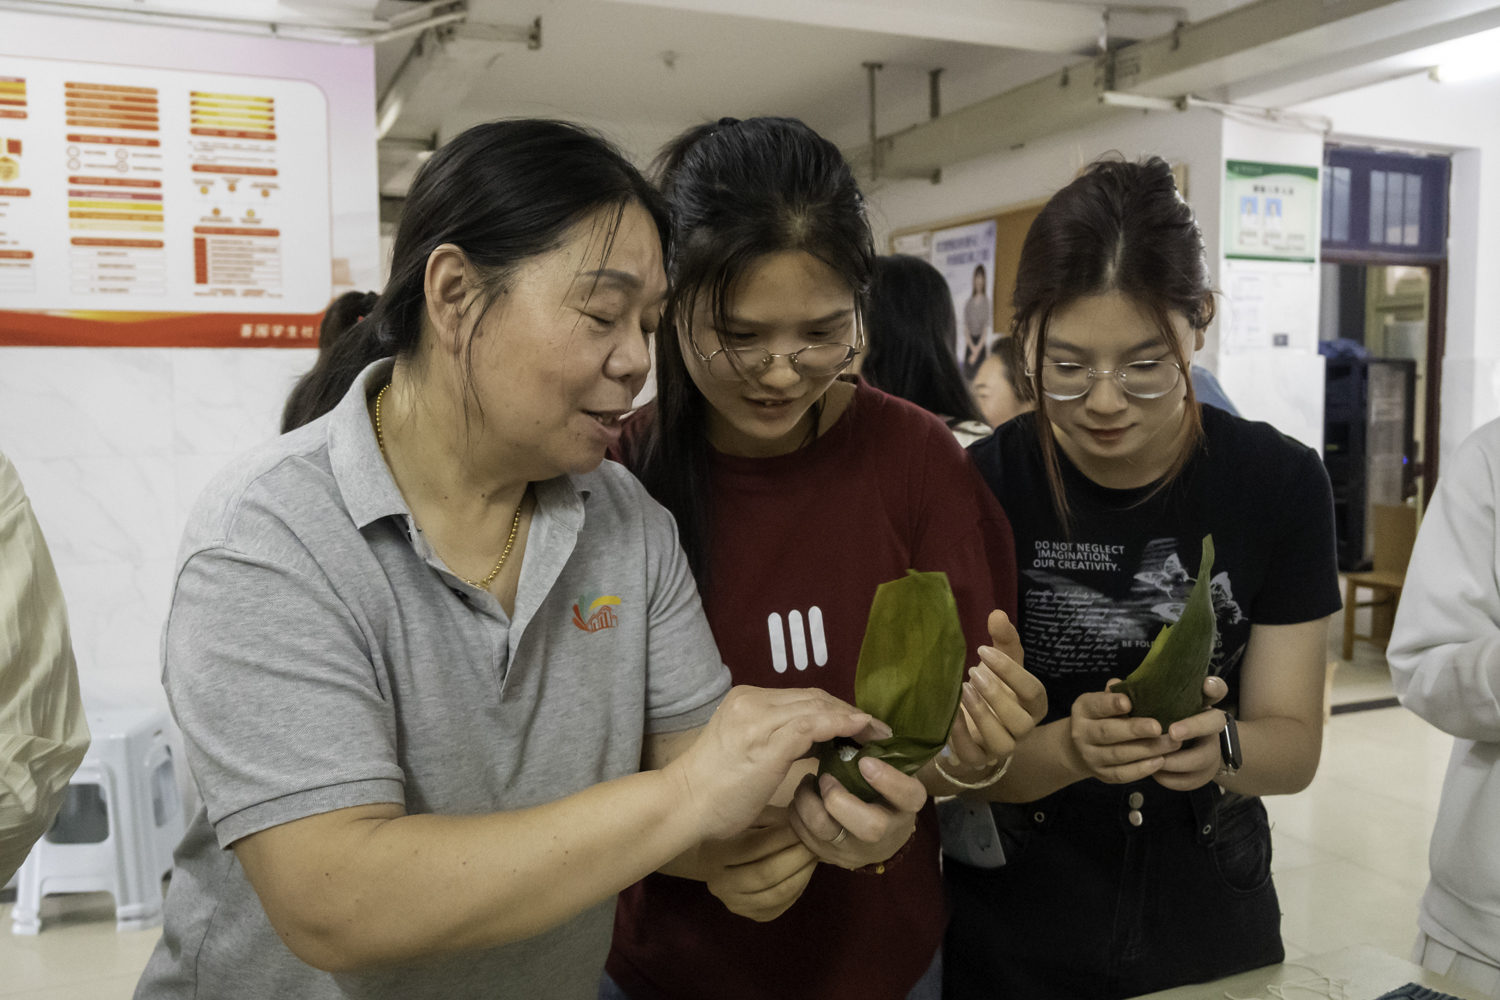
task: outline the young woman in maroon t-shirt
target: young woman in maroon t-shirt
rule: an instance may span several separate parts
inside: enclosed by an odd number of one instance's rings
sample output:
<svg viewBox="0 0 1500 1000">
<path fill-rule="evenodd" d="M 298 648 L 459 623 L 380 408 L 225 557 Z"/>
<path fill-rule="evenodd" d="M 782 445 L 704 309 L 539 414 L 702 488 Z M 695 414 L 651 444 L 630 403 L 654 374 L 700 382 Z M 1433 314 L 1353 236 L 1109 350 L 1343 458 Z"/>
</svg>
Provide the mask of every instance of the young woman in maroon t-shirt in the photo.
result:
<svg viewBox="0 0 1500 1000">
<path fill-rule="evenodd" d="M 841 375 L 862 347 L 862 317 L 874 264 L 873 244 L 858 186 L 837 148 L 794 119 L 722 120 L 687 132 L 663 152 L 659 179 L 675 211 L 673 282 L 658 342 L 658 401 L 628 426 L 622 457 L 675 516 L 717 642 L 736 682 L 771 687 L 815 685 L 852 700 L 858 654 L 875 588 L 913 569 L 947 573 L 976 664 L 964 689 L 963 710 L 945 756 L 913 778 L 870 760 L 863 773 L 891 805 L 865 805 L 829 778 L 804 777 L 784 788 L 785 808 L 768 807 L 758 827 L 731 841 L 710 842 L 622 893 L 602 997 L 641 1000 L 777 998 L 896 1000 L 939 997 L 945 912 L 936 818 L 925 796 L 957 791 L 944 773 L 971 787 L 995 780 L 1016 743 L 1046 712 L 1041 684 L 987 645 L 1019 646 L 1007 619 L 1015 603 L 1014 551 L 1007 520 L 942 421 L 915 406 Z"/>
</svg>

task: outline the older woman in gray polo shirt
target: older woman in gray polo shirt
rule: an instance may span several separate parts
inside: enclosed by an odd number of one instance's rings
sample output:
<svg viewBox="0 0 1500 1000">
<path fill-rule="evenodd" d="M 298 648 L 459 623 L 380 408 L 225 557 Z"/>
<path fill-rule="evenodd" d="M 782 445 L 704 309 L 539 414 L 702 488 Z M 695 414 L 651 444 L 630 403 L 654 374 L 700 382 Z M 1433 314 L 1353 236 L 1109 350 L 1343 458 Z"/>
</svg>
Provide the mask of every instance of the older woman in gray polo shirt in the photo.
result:
<svg viewBox="0 0 1500 1000">
<path fill-rule="evenodd" d="M 877 732 L 879 725 L 821 691 L 730 689 L 671 520 L 620 467 L 600 462 L 648 369 L 646 342 L 666 291 L 662 265 L 665 212 L 657 194 L 610 145 L 559 122 L 514 121 L 475 127 L 430 159 L 412 189 L 396 241 L 391 281 L 376 307 L 298 386 L 300 405 L 321 417 L 239 460 L 204 491 L 186 529 L 163 647 L 163 676 L 204 803 L 178 853 L 162 939 L 137 989 L 137 997 L 593 997 L 609 941 L 616 892 L 706 838 L 732 835 L 751 823 L 813 740 Z"/>
</svg>

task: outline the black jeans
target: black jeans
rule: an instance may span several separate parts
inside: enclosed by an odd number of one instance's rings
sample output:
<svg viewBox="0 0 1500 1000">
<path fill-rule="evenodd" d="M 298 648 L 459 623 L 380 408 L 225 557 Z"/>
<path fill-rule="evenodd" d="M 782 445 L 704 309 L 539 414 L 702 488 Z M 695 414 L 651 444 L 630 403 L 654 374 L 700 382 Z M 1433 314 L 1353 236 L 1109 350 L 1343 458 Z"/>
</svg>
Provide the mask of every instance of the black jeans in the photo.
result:
<svg viewBox="0 0 1500 1000">
<path fill-rule="evenodd" d="M 946 881 L 954 910 L 945 942 L 944 999 L 1111 1000 L 1221 977 L 1283 960 L 1279 905 L 1270 876 L 1271 842 L 1265 810 L 1259 799 L 1226 795 L 1213 783 L 1191 793 L 1173 792 L 1150 780 L 1119 787 L 1088 779 L 1027 805 L 994 807 L 1008 863 L 998 869 L 977 869 L 945 857 Z M 1131 822 L 1131 796 L 1140 795 L 1139 826 Z"/>
</svg>

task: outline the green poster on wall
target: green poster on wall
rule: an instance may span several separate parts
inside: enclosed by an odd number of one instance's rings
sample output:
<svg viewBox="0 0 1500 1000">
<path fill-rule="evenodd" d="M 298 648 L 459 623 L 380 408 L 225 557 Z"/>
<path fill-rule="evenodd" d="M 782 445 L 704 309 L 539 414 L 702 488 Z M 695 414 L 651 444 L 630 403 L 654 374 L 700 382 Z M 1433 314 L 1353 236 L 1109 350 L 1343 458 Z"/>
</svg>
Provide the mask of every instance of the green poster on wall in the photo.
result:
<svg viewBox="0 0 1500 1000">
<path fill-rule="evenodd" d="M 1228 160 L 1223 199 L 1224 254 L 1227 258 L 1313 262 L 1316 258 L 1321 203 L 1318 167 L 1260 163 L 1247 161 Z"/>
</svg>

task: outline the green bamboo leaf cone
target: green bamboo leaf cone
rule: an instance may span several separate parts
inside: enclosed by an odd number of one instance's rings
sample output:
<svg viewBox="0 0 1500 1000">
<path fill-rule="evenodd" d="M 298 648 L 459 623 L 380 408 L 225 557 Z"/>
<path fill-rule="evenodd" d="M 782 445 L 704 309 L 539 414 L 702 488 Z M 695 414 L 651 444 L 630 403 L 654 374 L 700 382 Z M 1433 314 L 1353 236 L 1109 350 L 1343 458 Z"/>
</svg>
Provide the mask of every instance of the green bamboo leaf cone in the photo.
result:
<svg viewBox="0 0 1500 1000">
<path fill-rule="evenodd" d="M 1216 623 L 1210 587 L 1214 555 L 1211 533 L 1203 539 L 1200 571 L 1177 624 L 1163 626 L 1143 662 L 1124 680 L 1116 683 L 1112 689 L 1130 696 L 1133 716 L 1154 718 L 1160 723 L 1163 733 L 1174 723 L 1203 711 L 1203 688 L 1216 639 Z"/>
<path fill-rule="evenodd" d="M 966 642 L 946 573 L 909 570 L 907 576 L 877 587 L 858 661 L 855 688 L 855 706 L 891 726 L 894 736 L 862 745 L 842 738 L 819 745 L 819 774 L 832 774 L 851 792 L 868 803 L 882 799 L 859 772 L 858 759 L 869 756 L 882 760 L 907 774 L 914 774 L 944 746 L 958 709 L 964 673 Z"/>
</svg>

